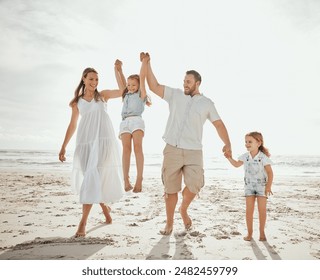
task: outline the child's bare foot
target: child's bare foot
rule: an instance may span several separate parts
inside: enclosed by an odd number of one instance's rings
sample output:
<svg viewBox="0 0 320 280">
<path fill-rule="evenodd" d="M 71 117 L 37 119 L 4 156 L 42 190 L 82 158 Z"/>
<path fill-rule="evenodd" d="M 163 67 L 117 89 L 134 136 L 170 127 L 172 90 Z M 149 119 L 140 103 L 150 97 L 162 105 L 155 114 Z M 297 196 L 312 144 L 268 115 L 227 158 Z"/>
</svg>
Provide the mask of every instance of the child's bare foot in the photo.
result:
<svg viewBox="0 0 320 280">
<path fill-rule="evenodd" d="M 142 186 L 138 186 L 136 184 L 133 190 L 134 193 L 138 193 L 142 191 Z"/>
<path fill-rule="evenodd" d="M 186 210 L 184 211 L 180 206 L 179 211 L 181 216 L 186 230 L 187 230 L 191 229 L 192 225 L 192 221 L 188 214 Z"/>
<path fill-rule="evenodd" d="M 251 241 L 252 237 L 251 236 L 247 236 L 243 238 L 245 241 Z"/>
<path fill-rule="evenodd" d="M 137 179 L 133 190 L 134 193 L 137 193 L 142 191 L 142 179 Z"/>
<path fill-rule="evenodd" d="M 260 231 L 260 234 L 259 241 L 266 241 L 267 239 L 264 231 Z"/>
<path fill-rule="evenodd" d="M 85 232 L 86 223 L 80 221 L 77 232 L 76 231 L 75 237 L 85 237 L 86 233 Z"/>
<path fill-rule="evenodd" d="M 125 192 L 131 191 L 133 188 L 131 184 L 130 183 L 126 183 L 128 184 L 125 184 Z"/>
</svg>

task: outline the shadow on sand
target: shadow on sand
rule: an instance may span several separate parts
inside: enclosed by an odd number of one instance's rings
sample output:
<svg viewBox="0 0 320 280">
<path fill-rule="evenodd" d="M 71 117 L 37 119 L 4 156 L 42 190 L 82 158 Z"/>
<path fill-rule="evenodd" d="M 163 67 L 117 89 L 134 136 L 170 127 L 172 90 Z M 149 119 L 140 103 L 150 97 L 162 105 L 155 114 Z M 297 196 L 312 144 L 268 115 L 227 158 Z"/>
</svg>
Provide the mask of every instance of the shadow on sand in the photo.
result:
<svg viewBox="0 0 320 280">
<path fill-rule="evenodd" d="M 258 260 L 265 260 L 269 259 L 265 256 L 259 246 L 253 238 L 251 241 L 251 245 L 253 252 Z M 259 244 L 263 244 L 266 248 L 272 260 L 281 260 L 280 256 L 278 254 L 273 248 L 267 241 L 260 241 Z"/>
<path fill-rule="evenodd" d="M 31 241 L 27 241 L 9 248 L 4 249 L 4 253 L 0 253 L 0 260 L 55 260 L 59 259 L 64 260 L 83 260 L 88 258 L 105 247 L 114 245 L 115 241 L 111 238 L 87 238 L 80 237 L 76 238 L 73 236 L 69 238 L 56 237 L 44 238 L 36 238 Z M 87 233 L 94 231 L 106 225 L 105 223 L 94 227 L 87 231 Z"/>
<path fill-rule="evenodd" d="M 194 257 L 188 246 L 185 242 L 186 238 L 186 234 L 174 234 L 175 241 L 170 241 L 172 235 L 166 236 L 162 236 L 156 245 L 154 246 L 146 257 L 147 260 L 181 260 L 194 259 Z M 170 256 L 170 245 L 175 247 L 174 254 Z"/>
</svg>

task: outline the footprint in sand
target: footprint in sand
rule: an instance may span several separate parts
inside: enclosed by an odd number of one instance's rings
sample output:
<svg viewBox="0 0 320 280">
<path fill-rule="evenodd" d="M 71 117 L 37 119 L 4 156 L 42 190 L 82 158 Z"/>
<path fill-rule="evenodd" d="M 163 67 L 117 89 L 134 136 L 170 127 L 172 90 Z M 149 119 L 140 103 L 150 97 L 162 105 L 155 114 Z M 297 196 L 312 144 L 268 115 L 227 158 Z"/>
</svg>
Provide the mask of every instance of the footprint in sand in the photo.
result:
<svg viewBox="0 0 320 280">
<path fill-rule="evenodd" d="M 138 227 L 139 225 L 135 223 L 131 223 L 133 224 L 129 224 L 129 226 L 134 227 Z"/>
</svg>

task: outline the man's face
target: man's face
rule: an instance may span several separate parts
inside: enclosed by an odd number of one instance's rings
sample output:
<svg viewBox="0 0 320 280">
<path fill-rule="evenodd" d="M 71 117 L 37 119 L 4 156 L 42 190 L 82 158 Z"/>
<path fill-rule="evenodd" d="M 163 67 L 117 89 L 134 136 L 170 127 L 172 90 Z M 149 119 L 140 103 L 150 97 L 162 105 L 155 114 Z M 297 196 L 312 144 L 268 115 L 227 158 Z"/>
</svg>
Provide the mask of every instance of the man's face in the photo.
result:
<svg viewBox="0 0 320 280">
<path fill-rule="evenodd" d="M 184 89 L 184 93 L 187 95 L 193 95 L 193 94 L 197 88 L 197 85 L 194 76 L 192 74 L 188 74 L 187 76 L 186 74 L 183 85 Z"/>
</svg>

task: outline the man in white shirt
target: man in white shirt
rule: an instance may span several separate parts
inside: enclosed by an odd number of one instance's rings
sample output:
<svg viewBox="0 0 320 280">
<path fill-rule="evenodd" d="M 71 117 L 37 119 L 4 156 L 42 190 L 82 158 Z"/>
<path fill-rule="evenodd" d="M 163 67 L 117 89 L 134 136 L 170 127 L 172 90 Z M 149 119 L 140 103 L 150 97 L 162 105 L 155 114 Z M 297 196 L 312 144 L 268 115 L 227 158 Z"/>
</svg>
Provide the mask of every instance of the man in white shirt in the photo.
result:
<svg viewBox="0 0 320 280">
<path fill-rule="evenodd" d="M 191 228 L 192 221 L 187 212 L 188 207 L 204 185 L 204 177 L 202 147 L 202 139 L 203 125 L 207 119 L 213 124 L 216 129 L 219 136 L 224 144 L 223 151 L 225 156 L 231 155 L 231 145 L 226 127 L 218 114 L 213 102 L 199 92 L 199 87 L 201 83 L 201 77 L 199 73 L 193 70 L 187 71 L 184 80 L 184 91 L 159 84 L 151 68 L 149 53 L 141 53 L 141 62 L 147 64 L 147 82 L 150 90 L 169 103 L 169 115 L 163 139 L 167 143 L 163 152 L 164 156 L 162 170 L 162 180 L 164 185 L 167 221 L 164 229 L 159 232 L 164 235 L 170 235 L 173 229 L 174 214 L 178 198 L 178 192 L 181 192 L 182 175 L 184 179 L 185 187 L 182 192 L 183 199 L 179 210 L 185 226 L 186 231 Z"/>
</svg>

